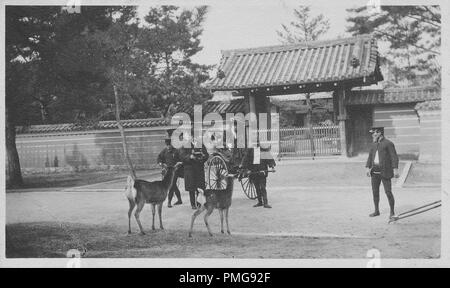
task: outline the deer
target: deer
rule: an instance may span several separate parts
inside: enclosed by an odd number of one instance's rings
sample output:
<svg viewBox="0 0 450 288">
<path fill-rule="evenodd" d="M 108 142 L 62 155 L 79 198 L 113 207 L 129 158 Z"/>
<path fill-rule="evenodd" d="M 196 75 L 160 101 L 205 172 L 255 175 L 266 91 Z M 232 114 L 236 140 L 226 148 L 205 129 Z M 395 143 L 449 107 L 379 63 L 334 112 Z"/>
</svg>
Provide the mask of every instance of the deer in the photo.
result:
<svg viewBox="0 0 450 288">
<path fill-rule="evenodd" d="M 235 175 L 231 175 L 225 176 L 226 184 L 226 189 L 215 190 L 211 189 L 206 189 L 203 191 L 199 189 L 200 194 L 204 197 L 205 201 L 193 214 L 191 220 L 190 228 L 188 236 L 192 238 L 193 227 L 196 217 L 206 210 L 207 211 L 204 217 L 204 221 L 208 231 L 209 236 L 213 236 L 210 227 L 208 223 L 208 217 L 213 213 L 214 209 L 218 209 L 220 213 L 221 227 L 221 233 L 224 234 L 224 228 L 223 221 L 225 212 L 225 217 L 227 229 L 227 232 L 230 236 L 231 234 L 229 227 L 228 215 L 229 209 L 232 203 L 232 198 L 234 179 Z"/>
<path fill-rule="evenodd" d="M 144 180 L 136 179 L 129 175 L 127 179 L 127 183 L 125 189 L 125 194 L 129 202 L 128 219 L 128 234 L 131 234 L 131 215 L 135 207 L 137 206 L 134 215 L 140 230 L 140 235 L 145 235 L 140 220 L 139 216 L 145 204 L 148 203 L 152 205 L 152 230 L 155 230 L 155 206 L 157 206 L 160 225 L 160 229 L 164 230 L 162 222 L 162 205 L 167 197 L 169 191 L 175 183 L 175 175 L 183 163 L 179 162 L 173 167 L 169 167 L 162 180 L 149 182 Z"/>
</svg>

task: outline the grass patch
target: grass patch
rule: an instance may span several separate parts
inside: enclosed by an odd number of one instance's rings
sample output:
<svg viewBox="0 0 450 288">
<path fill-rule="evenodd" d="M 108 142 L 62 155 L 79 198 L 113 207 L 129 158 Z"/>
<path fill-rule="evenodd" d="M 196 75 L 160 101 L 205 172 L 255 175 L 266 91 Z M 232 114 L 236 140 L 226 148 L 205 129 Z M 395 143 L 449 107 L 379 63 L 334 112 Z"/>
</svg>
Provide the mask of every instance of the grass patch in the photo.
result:
<svg viewBox="0 0 450 288">
<path fill-rule="evenodd" d="M 205 232 L 196 231 L 191 239 L 187 236 L 187 230 L 166 230 L 146 231 L 146 235 L 142 236 L 135 233 L 127 235 L 123 227 L 74 223 L 63 223 L 64 230 L 57 223 L 47 222 L 12 224 L 6 226 L 6 258 L 65 258 L 68 250 L 86 248 L 85 258 L 235 258 L 276 258 L 280 259 L 285 258 L 299 259 L 304 258 L 357 258 L 366 254 L 368 247 L 373 247 L 375 239 L 341 239 L 289 237 L 271 237 L 231 235 L 216 233 L 211 237 Z M 432 245 L 423 246 L 424 237 L 418 237 L 413 242 L 410 237 L 396 237 L 395 241 L 407 246 L 402 249 L 392 246 L 392 239 L 378 238 L 377 243 L 385 253 L 386 257 L 411 258 L 434 258 L 440 242 L 437 234 L 428 240 Z M 418 250 L 419 244 L 422 250 L 417 253 L 410 253 Z"/>
</svg>

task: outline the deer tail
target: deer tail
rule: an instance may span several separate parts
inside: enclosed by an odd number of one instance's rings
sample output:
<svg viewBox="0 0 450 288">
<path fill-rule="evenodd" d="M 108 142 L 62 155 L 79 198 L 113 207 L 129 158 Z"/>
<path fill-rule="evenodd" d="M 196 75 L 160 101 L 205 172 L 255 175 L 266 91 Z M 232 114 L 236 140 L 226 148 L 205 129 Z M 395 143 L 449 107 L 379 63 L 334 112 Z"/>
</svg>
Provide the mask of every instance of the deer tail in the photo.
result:
<svg viewBox="0 0 450 288">
<path fill-rule="evenodd" d="M 132 176 L 130 174 L 127 178 L 127 182 L 125 190 L 125 193 L 127 198 L 136 202 L 137 202 L 137 191 L 135 187 L 134 186 L 135 182 Z"/>
</svg>

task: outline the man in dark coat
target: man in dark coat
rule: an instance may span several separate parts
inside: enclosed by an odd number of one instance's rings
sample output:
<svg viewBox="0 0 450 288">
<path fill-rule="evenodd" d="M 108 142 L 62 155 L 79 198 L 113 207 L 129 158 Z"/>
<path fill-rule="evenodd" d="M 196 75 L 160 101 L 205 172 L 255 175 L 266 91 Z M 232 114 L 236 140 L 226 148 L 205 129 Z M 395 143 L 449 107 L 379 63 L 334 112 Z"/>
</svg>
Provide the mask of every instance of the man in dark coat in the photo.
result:
<svg viewBox="0 0 450 288">
<path fill-rule="evenodd" d="M 257 148 L 251 148 L 247 149 L 242 160 L 240 167 L 246 169 L 249 173 L 249 179 L 254 183 L 256 191 L 257 197 L 258 202 L 252 207 L 258 207 L 262 206 L 265 208 L 272 208 L 268 203 L 267 193 L 266 186 L 268 174 L 268 167 L 274 168 L 276 164 L 274 160 L 270 154 L 270 148 L 261 148 L 258 143 Z M 255 155 L 255 149 L 260 151 L 260 155 Z M 259 157 L 263 154 L 263 157 Z"/>
<path fill-rule="evenodd" d="M 178 150 L 174 148 L 171 144 L 171 139 L 166 137 L 165 142 L 166 146 L 160 153 L 157 158 L 158 164 L 163 167 L 163 178 L 169 167 L 170 168 L 173 168 L 177 162 L 181 161 L 180 155 Z M 168 192 L 168 207 L 170 208 L 172 207 L 171 202 L 175 192 L 177 198 L 177 202 L 173 205 L 178 205 L 182 204 L 181 194 L 177 186 L 178 185 L 173 185 L 172 189 Z M 180 175 L 175 175 L 175 184 L 177 179 Z"/>
<path fill-rule="evenodd" d="M 190 200 L 191 205 L 192 209 L 197 209 L 200 205 L 196 200 L 197 193 L 198 193 L 197 189 L 199 188 L 205 191 L 205 178 L 204 163 L 208 160 L 209 155 L 204 144 L 201 148 L 195 147 L 195 143 L 193 140 L 191 143 L 191 148 L 187 148 L 183 147 L 180 148 L 180 156 L 183 163 L 184 169 L 184 174 L 185 190 L 189 192 Z M 189 139 L 191 137 L 183 135 Z"/>
<path fill-rule="evenodd" d="M 375 212 L 369 215 L 371 217 L 375 217 L 380 215 L 379 208 L 379 198 L 380 200 L 379 191 L 380 183 L 382 182 L 389 202 L 390 210 L 390 217 L 395 216 L 395 208 L 394 210 L 395 202 L 392 192 L 392 188 L 391 179 L 394 177 L 399 178 L 398 167 L 399 161 L 394 144 L 384 137 L 384 127 L 374 127 L 368 132 L 372 133 L 373 142 L 371 145 L 369 154 L 366 165 L 366 172 L 368 177 L 371 177 L 371 182 L 373 194 L 373 199 L 375 207 Z"/>
</svg>

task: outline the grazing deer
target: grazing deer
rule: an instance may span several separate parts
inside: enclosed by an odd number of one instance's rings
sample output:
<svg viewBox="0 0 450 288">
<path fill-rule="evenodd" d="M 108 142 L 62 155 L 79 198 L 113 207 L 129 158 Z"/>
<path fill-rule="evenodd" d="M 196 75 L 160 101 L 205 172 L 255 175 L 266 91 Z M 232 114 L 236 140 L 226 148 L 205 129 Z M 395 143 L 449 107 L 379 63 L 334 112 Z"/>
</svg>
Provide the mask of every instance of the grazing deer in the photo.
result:
<svg viewBox="0 0 450 288">
<path fill-rule="evenodd" d="M 205 202 L 196 210 L 192 216 L 190 228 L 189 233 L 189 237 L 192 237 L 192 234 L 194 222 L 197 216 L 199 216 L 203 211 L 207 211 L 204 217 L 204 221 L 206 225 L 209 235 L 212 236 L 212 233 L 209 226 L 208 221 L 208 217 L 213 213 L 214 209 L 218 209 L 220 213 L 221 227 L 221 233 L 224 233 L 223 225 L 224 211 L 227 228 L 227 233 L 231 234 L 229 227 L 228 216 L 229 208 L 232 202 L 233 184 L 234 176 L 230 175 L 225 177 L 227 185 L 225 189 L 219 190 L 207 189 L 203 191 Z"/>
<path fill-rule="evenodd" d="M 160 224 L 160 229 L 164 229 L 163 227 L 161 214 L 162 212 L 162 205 L 166 198 L 170 189 L 175 185 L 174 181 L 177 170 L 181 167 L 182 163 L 178 162 L 174 167 L 170 167 L 162 180 L 149 182 L 144 180 L 134 179 L 130 176 L 128 176 L 125 191 L 126 196 L 129 202 L 128 220 L 129 224 L 128 234 L 131 234 L 131 214 L 135 206 L 137 206 L 136 210 L 134 214 L 140 230 L 140 235 L 145 235 L 140 221 L 139 216 L 145 204 L 148 203 L 152 205 L 152 230 L 155 230 L 155 206 L 157 205 Z"/>
</svg>

